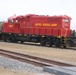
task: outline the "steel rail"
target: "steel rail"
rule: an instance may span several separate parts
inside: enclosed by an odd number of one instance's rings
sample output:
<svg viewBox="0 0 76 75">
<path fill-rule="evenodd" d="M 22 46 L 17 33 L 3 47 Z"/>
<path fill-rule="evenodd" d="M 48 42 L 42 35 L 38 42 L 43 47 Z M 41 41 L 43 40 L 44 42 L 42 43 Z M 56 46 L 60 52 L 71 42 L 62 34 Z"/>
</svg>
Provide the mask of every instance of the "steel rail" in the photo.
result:
<svg viewBox="0 0 76 75">
<path fill-rule="evenodd" d="M 27 43 L 27 42 L 26 43 L 23 43 L 24 45 L 31 45 L 32 46 L 33 45 L 33 46 L 45 47 L 45 48 L 56 48 L 56 49 L 63 49 L 63 50 L 73 50 L 73 51 L 76 50 L 76 47 L 69 47 L 69 48 L 64 48 L 64 47 L 55 47 L 55 46 L 52 46 L 52 47 L 49 46 L 43 46 L 39 44 L 36 44 L 36 43 L 34 44 L 34 43 Z M 8 40 L 7 43 L 13 43 L 8 41 Z M 0 42 L 4 42 L 4 41 L 0 41 Z M 22 43 L 18 43 L 18 44 L 22 44 Z M 15 44 L 17 44 L 16 42 Z M 14 43 L 14 42 L 13 42 Z"/>
<path fill-rule="evenodd" d="M 0 49 L 0 55 L 7 56 L 7 57 L 15 59 L 20 61 L 24 61 L 25 62 L 34 64 L 42 66 L 55 66 L 53 65 L 58 66 L 76 66 L 76 65 L 71 64 L 67 63 L 65 63 L 61 62 L 48 59 L 35 56 L 30 55 L 17 52 L 10 51 L 6 50 Z"/>
</svg>

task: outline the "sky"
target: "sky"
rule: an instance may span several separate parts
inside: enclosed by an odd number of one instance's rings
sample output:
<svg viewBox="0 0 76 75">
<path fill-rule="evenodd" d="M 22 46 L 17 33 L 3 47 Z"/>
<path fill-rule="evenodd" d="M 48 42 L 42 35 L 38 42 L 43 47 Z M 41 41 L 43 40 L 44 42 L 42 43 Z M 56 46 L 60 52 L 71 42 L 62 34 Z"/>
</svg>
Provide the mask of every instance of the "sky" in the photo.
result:
<svg viewBox="0 0 76 75">
<path fill-rule="evenodd" d="M 66 15 L 72 18 L 71 23 L 71 29 L 76 29 L 75 27 L 76 23 L 75 19 L 76 21 L 76 0 L 0 0 L 0 21 L 6 21 L 8 18 L 9 17 L 15 14 L 18 15 L 34 14 L 41 15 L 51 15 L 49 16 L 53 15 L 51 16 L 56 15 Z"/>
</svg>

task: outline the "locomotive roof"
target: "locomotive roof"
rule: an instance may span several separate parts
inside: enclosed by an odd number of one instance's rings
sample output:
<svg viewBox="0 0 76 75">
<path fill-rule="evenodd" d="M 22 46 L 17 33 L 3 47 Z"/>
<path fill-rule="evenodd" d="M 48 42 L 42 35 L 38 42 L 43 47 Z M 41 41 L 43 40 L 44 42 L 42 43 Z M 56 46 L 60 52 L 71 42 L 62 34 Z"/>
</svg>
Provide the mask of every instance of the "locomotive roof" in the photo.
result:
<svg viewBox="0 0 76 75">
<path fill-rule="evenodd" d="M 50 17 L 54 18 L 52 17 L 57 18 L 61 17 L 65 19 L 67 18 L 71 20 L 71 18 L 70 17 L 66 15 L 62 15 L 56 16 L 57 15 L 52 16 L 46 15 L 38 15 L 32 14 L 28 14 L 24 16 L 22 15 L 16 16 L 16 15 L 9 17 L 8 20 L 12 20 L 17 18 L 30 17 Z"/>
<path fill-rule="evenodd" d="M 54 17 L 58 18 L 61 17 L 66 19 L 67 18 L 71 20 L 71 17 L 70 17 L 66 15 L 58 15 L 60 16 L 55 15 L 51 16 L 47 15 L 38 15 L 32 14 L 28 14 L 26 15 L 25 16 L 25 17 L 29 16 L 30 17 L 52 17 L 56 18 Z"/>
</svg>

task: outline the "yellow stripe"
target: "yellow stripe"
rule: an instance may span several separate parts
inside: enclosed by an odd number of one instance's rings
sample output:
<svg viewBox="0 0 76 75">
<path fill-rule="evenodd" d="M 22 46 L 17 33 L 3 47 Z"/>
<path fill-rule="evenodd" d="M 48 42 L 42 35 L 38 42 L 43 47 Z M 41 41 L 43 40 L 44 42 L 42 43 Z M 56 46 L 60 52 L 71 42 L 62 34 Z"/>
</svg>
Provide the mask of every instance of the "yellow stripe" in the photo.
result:
<svg viewBox="0 0 76 75">
<path fill-rule="evenodd" d="M 41 36 L 44 37 L 46 36 Z"/>
</svg>

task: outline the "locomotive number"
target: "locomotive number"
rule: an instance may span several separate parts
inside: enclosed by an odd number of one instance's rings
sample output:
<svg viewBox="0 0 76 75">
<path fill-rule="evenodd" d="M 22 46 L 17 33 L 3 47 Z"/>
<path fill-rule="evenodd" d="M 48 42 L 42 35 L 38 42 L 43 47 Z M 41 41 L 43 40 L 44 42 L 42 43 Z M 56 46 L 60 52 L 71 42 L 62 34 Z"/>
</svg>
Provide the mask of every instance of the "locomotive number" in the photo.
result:
<svg viewBox="0 0 76 75">
<path fill-rule="evenodd" d="M 13 27 L 13 25 L 9 25 L 9 27 Z"/>
</svg>

